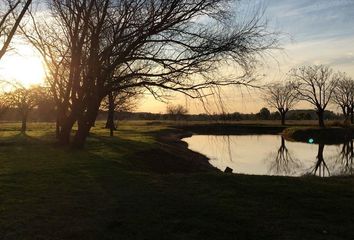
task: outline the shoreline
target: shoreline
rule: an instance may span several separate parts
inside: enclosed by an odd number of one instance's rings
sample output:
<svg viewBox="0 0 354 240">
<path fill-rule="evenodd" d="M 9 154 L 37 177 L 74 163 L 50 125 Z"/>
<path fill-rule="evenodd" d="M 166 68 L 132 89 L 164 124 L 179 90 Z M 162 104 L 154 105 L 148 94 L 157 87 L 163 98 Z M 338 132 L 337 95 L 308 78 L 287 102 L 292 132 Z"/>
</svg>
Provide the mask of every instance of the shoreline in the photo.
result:
<svg viewBox="0 0 354 240">
<path fill-rule="evenodd" d="M 193 162 L 196 164 L 192 164 L 196 169 L 189 170 L 185 169 L 185 173 L 192 172 L 213 172 L 224 173 L 224 171 L 211 165 L 207 156 L 199 152 L 194 151 L 188 148 L 188 144 L 182 139 L 184 138 L 191 137 L 196 134 L 207 135 L 238 135 L 265 134 L 278 135 L 287 127 L 283 126 L 254 126 L 250 125 L 220 124 L 200 124 L 196 125 L 170 125 L 170 127 L 151 134 L 164 150 L 175 153 L 174 157 L 176 161 Z M 226 130 L 222 130 L 226 127 Z M 238 173 L 232 173 L 235 175 Z"/>
<path fill-rule="evenodd" d="M 194 162 L 198 169 L 191 170 L 193 172 L 198 171 L 207 172 L 214 171 L 212 172 L 224 173 L 224 170 L 216 168 L 210 163 L 210 159 L 202 153 L 194 151 L 188 148 L 188 144 L 182 139 L 189 137 L 191 137 L 196 134 L 205 135 L 253 135 L 257 134 L 264 135 L 264 134 L 279 135 L 283 136 L 287 141 L 304 142 L 308 142 L 309 137 L 314 138 L 314 144 L 324 144 L 328 145 L 333 144 L 341 144 L 343 141 L 352 139 L 353 135 L 353 129 L 347 129 L 335 127 L 322 129 L 307 127 L 300 128 L 298 127 L 287 127 L 283 126 L 279 127 L 269 126 L 246 126 L 228 125 L 228 127 L 234 131 L 226 133 L 225 131 L 217 131 L 225 125 L 219 124 L 212 124 L 208 126 L 205 124 L 199 124 L 201 125 L 181 126 L 172 125 L 168 128 L 153 134 L 157 142 L 164 145 L 166 148 L 174 149 L 175 157 L 188 162 Z M 289 135 L 289 132 L 295 129 L 296 134 L 300 130 L 302 131 L 300 135 L 303 138 L 292 138 L 293 135 Z M 326 140 L 318 141 L 320 137 Z M 336 135 L 332 132 L 336 132 L 339 131 Z M 233 173 L 233 175 L 240 175 L 236 173 Z M 191 171 L 186 170 L 186 172 L 191 172 Z"/>
<path fill-rule="evenodd" d="M 196 152 L 188 148 L 188 144 L 181 139 L 191 137 L 193 133 L 185 130 L 174 128 L 166 128 L 150 134 L 155 140 L 157 145 L 155 148 L 138 153 L 138 155 L 143 155 L 145 160 L 149 161 L 149 165 L 154 166 L 150 169 L 151 171 L 165 174 L 172 173 L 182 173 L 213 172 L 222 172 L 222 171 L 211 165 L 208 157 L 198 152 Z"/>
</svg>

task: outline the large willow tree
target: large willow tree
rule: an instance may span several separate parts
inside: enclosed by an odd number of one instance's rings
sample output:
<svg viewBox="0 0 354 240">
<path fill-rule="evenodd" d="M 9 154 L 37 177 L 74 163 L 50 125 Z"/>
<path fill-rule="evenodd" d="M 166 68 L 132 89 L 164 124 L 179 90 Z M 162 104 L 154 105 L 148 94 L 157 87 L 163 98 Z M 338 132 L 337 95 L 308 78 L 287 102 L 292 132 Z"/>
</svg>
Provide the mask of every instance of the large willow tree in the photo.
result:
<svg viewBox="0 0 354 240">
<path fill-rule="evenodd" d="M 228 10 L 233 2 L 226 0 L 49 0 L 46 12 L 32 14 L 33 24 L 28 24 L 32 27 L 24 29 L 28 38 L 41 53 L 48 67 L 48 80 L 58 107 L 58 129 L 59 141 L 63 144 L 70 144 L 70 136 L 73 125 L 78 123 L 78 129 L 71 143 L 77 147 L 82 147 L 96 118 L 101 102 L 110 92 L 131 89 L 145 88 L 157 97 L 167 91 L 177 91 L 194 98 L 204 97 L 208 88 L 249 83 L 247 77 L 253 69 L 257 56 L 266 50 L 275 46 L 276 40 L 273 34 L 268 32 L 265 25 L 257 15 L 247 21 L 243 19 L 241 24 L 233 20 L 232 14 Z M 231 77 L 226 73 L 225 66 L 233 66 L 239 75 Z"/>
</svg>

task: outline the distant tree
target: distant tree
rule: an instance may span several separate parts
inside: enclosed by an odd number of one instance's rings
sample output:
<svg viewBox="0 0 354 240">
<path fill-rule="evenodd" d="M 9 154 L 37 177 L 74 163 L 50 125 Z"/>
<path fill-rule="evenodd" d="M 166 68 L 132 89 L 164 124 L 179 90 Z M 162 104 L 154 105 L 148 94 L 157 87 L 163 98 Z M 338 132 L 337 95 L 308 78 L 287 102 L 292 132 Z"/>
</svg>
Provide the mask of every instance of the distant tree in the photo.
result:
<svg viewBox="0 0 354 240">
<path fill-rule="evenodd" d="M 307 120 L 312 120 L 312 115 L 309 113 L 304 113 L 304 118 L 302 119 Z"/>
<path fill-rule="evenodd" d="M 54 100 L 50 94 L 50 92 L 48 92 L 48 94 L 38 99 L 38 102 L 36 114 L 37 119 L 41 121 L 45 121 L 47 122 L 52 121 L 56 119 L 56 114 L 52 114 L 55 113 L 56 113 L 57 109 L 56 110 L 56 105 L 54 101 Z"/>
<path fill-rule="evenodd" d="M 0 82 L 0 87 L 1 85 L 0 94 L 0 118 L 2 118 L 9 109 L 10 107 L 9 102 L 7 100 L 7 95 L 5 93 L 5 89 L 9 87 L 12 87 L 12 83 L 11 83 L 7 81 L 3 80 L 1 81 Z"/>
<path fill-rule="evenodd" d="M 259 118 L 259 119 L 264 120 L 269 120 L 270 118 L 271 113 L 270 113 L 269 109 L 264 107 L 264 108 L 261 109 L 258 114 Z"/>
<path fill-rule="evenodd" d="M 33 0 L 0 0 L 0 43 L 1 41 L 0 48 L 0 60 L 4 56 L 7 51 L 14 36 L 22 20 L 32 1 Z"/>
<path fill-rule="evenodd" d="M 319 127 L 325 127 L 324 120 L 324 112 L 328 104 L 331 100 L 338 82 L 338 74 L 333 73 L 333 70 L 327 66 L 321 65 L 315 65 L 311 66 L 304 66 L 290 71 L 290 76 L 295 80 L 296 84 L 296 91 L 298 99 L 306 101 L 310 103 L 315 107 L 319 122 Z"/>
<path fill-rule="evenodd" d="M 8 104 L 4 98 L 4 96 L 2 93 L 0 96 L 0 119 L 1 119 L 3 115 L 7 112 L 9 108 Z"/>
<path fill-rule="evenodd" d="M 188 112 L 188 109 L 186 108 L 182 105 L 178 104 L 179 105 L 168 105 L 166 110 L 169 115 L 175 120 L 179 120 L 185 116 Z"/>
<path fill-rule="evenodd" d="M 22 125 L 21 128 L 21 132 L 26 132 L 27 128 L 27 121 L 29 113 L 37 106 L 38 106 L 39 101 L 44 98 L 47 94 L 47 92 L 45 88 L 39 87 L 38 86 L 29 88 L 28 89 L 21 86 L 10 92 L 5 93 L 4 96 L 8 105 L 13 108 L 16 108 L 21 118 Z"/>
<path fill-rule="evenodd" d="M 352 124 L 353 124 L 354 118 L 353 114 L 354 106 L 354 80 L 350 77 L 344 73 L 339 73 L 338 76 L 338 83 L 335 89 L 333 97 L 333 102 L 338 105 L 341 109 L 346 121 L 350 119 Z"/>
<path fill-rule="evenodd" d="M 294 106 L 298 101 L 297 97 L 296 96 L 296 89 L 294 83 L 293 83 L 289 81 L 287 82 L 281 82 L 271 83 L 265 86 L 264 90 L 263 91 L 263 99 L 267 102 L 269 106 L 274 108 L 277 109 L 280 114 L 281 118 L 281 124 L 285 126 L 285 120 L 286 114 L 289 110 L 293 108 Z"/>
<path fill-rule="evenodd" d="M 110 92 L 103 102 L 102 107 L 108 111 L 106 124 L 104 128 L 110 129 L 110 136 L 113 136 L 115 131 L 117 130 L 117 120 L 115 124 L 116 116 L 115 118 L 116 112 L 118 112 L 131 111 L 136 108 L 137 103 L 141 92 L 137 91 L 122 91 L 120 92 Z"/>
<path fill-rule="evenodd" d="M 242 114 L 238 112 L 235 112 L 231 114 L 231 119 L 237 121 L 242 120 Z"/>
<path fill-rule="evenodd" d="M 278 111 L 276 112 L 271 112 L 270 119 L 273 120 L 281 120 L 281 116 L 279 112 Z"/>
</svg>

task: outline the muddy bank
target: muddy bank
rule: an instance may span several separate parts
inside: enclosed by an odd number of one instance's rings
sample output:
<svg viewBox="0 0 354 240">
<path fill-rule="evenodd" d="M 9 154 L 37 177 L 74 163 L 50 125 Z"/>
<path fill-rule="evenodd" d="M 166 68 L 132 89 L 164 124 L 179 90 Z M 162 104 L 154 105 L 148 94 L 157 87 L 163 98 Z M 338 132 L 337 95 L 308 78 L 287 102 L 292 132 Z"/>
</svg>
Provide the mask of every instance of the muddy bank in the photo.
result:
<svg viewBox="0 0 354 240">
<path fill-rule="evenodd" d="M 208 158 L 200 153 L 190 150 L 187 143 L 181 140 L 184 138 L 190 137 L 194 134 L 228 135 L 271 134 L 279 134 L 286 128 L 282 126 L 245 125 L 227 124 L 208 124 L 175 125 L 174 125 L 167 129 L 164 129 L 157 132 L 151 132 L 151 134 L 157 141 L 158 147 L 156 148 L 139 154 L 144 155 L 144 162 L 148 163 L 148 167 L 152 171 L 160 173 L 185 173 L 210 171 L 215 172 L 222 172 L 210 164 Z"/>
<path fill-rule="evenodd" d="M 181 140 L 184 138 L 193 136 L 191 132 L 180 129 L 168 128 L 170 129 L 164 129 L 157 132 L 152 132 L 151 134 L 156 140 L 156 147 L 148 150 L 138 152 L 138 154 L 134 156 L 139 160 L 139 164 L 135 164 L 142 166 L 145 170 L 148 169 L 149 171 L 163 174 L 170 173 L 184 173 L 207 172 L 220 172 L 219 170 L 211 165 L 207 157 L 197 152 L 190 150 L 187 143 Z"/>
</svg>

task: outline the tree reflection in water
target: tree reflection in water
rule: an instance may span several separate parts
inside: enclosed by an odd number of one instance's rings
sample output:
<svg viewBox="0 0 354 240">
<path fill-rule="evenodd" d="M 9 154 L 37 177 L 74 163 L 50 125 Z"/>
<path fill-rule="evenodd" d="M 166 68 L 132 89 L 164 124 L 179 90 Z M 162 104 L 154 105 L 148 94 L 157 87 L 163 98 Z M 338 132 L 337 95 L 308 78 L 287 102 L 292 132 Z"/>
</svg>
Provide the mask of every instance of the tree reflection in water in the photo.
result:
<svg viewBox="0 0 354 240">
<path fill-rule="evenodd" d="M 325 145 L 320 143 L 318 146 L 317 162 L 310 172 L 310 174 L 312 174 L 316 176 L 323 177 L 330 176 L 330 172 L 328 167 L 324 159 L 323 154 L 324 149 Z"/>
<path fill-rule="evenodd" d="M 289 142 L 280 136 L 275 135 L 271 136 L 254 135 L 238 136 L 219 135 L 217 136 L 210 135 L 206 136 L 195 136 L 194 141 L 190 141 L 190 145 L 194 146 L 194 151 L 198 151 L 208 156 L 212 165 L 224 171 L 226 167 L 232 168 L 234 173 L 240 173 L 265 175 L 299 176 L 310 175 L 325 177 L 335 175 L 354 175 L 354 145 L 353 141 L 338 145 L 309 144 L 298 142 Z M 273 148 L 276 144 L 276 149 Z"/>
<path fill-rule="evenodd" d="M 354 157 L 353 144 L 353 140 L 343 143 L 339 157 L 336 162 L 337 165 L 339 165 L 339 174 L 342 175 L 353 175 L 354 171 L 353 159 Z"/>
<path fill-rule="evenodd" d="M 284 137 L 282 135 L 281 137 L 281 144 L 277 152 L 276 153 L 272 153 L 266 158 L 271 160 L 271 163 L 268 172 L 269 174 L 278 175 L 285 175 L 289 176 L 296 175 L 301 167 L 302 165 L 300 161 L 291 154 L 291 153 L 286 146 Z"/>
<path fill-rule="evenodd" d="M 214 149 L 217 155 L 222 155 L 223 157 L 225 153 L 227 153 L 228 159 L 223 159 L 221 160 L 227 162 L 232 163 L 233 161 L 232 153 L 232 149 L 231 145 L 233 144 L 232 138 L 231 140 L 230 135 L 210 135 L 209 134 L 208 139 L 210 146 L 218 146 Z"/>
</svg>

